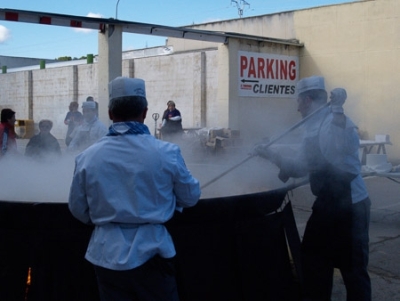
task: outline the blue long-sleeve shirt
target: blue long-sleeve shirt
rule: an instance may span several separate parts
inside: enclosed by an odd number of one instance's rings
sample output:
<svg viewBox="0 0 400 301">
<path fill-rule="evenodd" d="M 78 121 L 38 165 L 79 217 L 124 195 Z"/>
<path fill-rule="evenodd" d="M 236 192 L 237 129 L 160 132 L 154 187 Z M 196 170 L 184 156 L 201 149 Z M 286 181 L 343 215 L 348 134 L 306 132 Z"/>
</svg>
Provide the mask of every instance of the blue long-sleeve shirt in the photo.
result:
<svg viewBox="0 0 400 301">
<path fill-rule="evenodd" d="M 359 147 L 359 138 L 357 133 L 357 129 L 353 122 L 347 117 L 343 126 L 336 124 L 332 113 L 330 113 L 330 108 L 328 107 L 319 112 L 304 124 L 304 134 L 301 146 L 296 156 L 289 158 L 282 158 L 280 166 L 281 170 L 281 175 L 283 178 L 290 177 L 301 177 L 306 175 L 310 172 L 317 171 L 324 168 L 325 162 L 344 172 L 352 174 L 355 176 L 351 183 L 351 187 L 352 203 L 356 203 L 365 199 L 368 195 L 365 184 L 360 174 L 361 166 L 358 153 Z M 319 147 L 317 149 L 309 148 L 307 144 L 317 138 Z M 314 150 L 319 153 L 309 153 Z"/>
<path fill-rule="evenodd" d="M 200 197 L 200 189 L 198 180 L 194 178 L 186 167 L 179 146 L 159 140 L 148 134 L 130 135 L 106 136 L 76 157 L 76 164 L 69 199 L 69 209 L 76 218 L 85 223 L 93 223 L 95 227 L 85 256 L 87 260 L 96 265 L 115 270 L 128 270 L 141 265 L 156 254 L 168 259 L 176 254 L 172 239 L 163 223 L 169 220 L 173 215 L 177 207 L 189 207 L 195 205 Z"/>
</svg>

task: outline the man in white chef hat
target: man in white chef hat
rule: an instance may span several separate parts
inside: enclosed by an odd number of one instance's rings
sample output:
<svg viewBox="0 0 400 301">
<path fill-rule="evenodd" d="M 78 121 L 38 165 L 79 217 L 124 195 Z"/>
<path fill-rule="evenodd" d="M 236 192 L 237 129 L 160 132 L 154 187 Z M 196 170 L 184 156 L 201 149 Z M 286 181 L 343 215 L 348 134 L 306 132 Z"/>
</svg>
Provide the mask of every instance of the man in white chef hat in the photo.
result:
<svg viewBox="0 0 400 301">
<path fill-rule="evenodd" d="M 371 300 L 371 284 L 367 269 L 369 253 L 368 245 L 369 241 L 370 200 L 363 180 L 360 174 L 361 164 L 358 156 L 359 144 L 359 139 L 356 125 L 344 114 L 343 105 L 347 97 L 346 91 L 340 87 L 331 91 L 330 97 L 331 101 L 328 107 L 324 78 L 320 76 L 312 76 L 300 80 L 297 85 L 297 109 L 304 118 L 309 118 L 305 123 L 305 132 L 300 150 L 296 156 L 288 157 L 283 156 L 283 152 L 277 152 L 268 147 L 261 145 L 256 146 L 253 153 L 272 161 L 280 168 L 279 178 L 285 182 L 291 177 L 300 177 L 308 175 L 312 192 L 316 196 L 303 238 L 302 244 L 303 294 L 303 300 L 330 300 L 334 268 L 340 269 L 347 291 L 347 300 Z"/>
<path fill-rule="evenodd" d="M 178 146 L 155 138 L 144 123 L 147 113 L 147 102 L 144 80 L 136 78 L 118 77 L 109 83 L 109 117 L 113 122 L 109 129 L 108 134 L 76 157 L 75 169 L 69 197 L 69 208 L 73 215 L 81 221 L 95 226 L 85 257 L 95 267 L 101 300 L 162 300 L 175 301 L 179 300 L 175 277 L 173 260 L 176 252 L 173 241 L 164 224 L 172 217 L 176 208 L 194 206 L 200 198 L 200 188 L 198 180 L 193 177 L 187 168 Z"/>
<path fill-rule="evenodd" d="M 84 101 L 82 105 L 83 123 L 74 129 L 71 135 L 71 141 L 68 146 L 67 151 L 71 153 L 78 153 L 82 151 L 94 143 L 102 137 L 107 133 L 107 127 L 99 120 L 97 116 L 97 112 L 96 103 L 93 101 Z"/>
</svg>

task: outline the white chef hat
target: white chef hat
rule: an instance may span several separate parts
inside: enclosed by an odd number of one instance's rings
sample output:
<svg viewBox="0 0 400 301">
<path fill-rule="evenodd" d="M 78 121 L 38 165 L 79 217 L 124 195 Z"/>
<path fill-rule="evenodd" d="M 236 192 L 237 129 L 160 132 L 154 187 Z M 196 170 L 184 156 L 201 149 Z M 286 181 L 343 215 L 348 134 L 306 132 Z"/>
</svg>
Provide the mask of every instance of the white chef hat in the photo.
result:
<svg viewBox="0 0 400 301">
<path fill-rule="evenodd" d="M 297 94 L 301 94 L 302 93 L 311 90 L 325 90 L 324 78 L 320 76 L 312 76 L 310 77 L 304 78 L 300 80 L 297 84 L 297 86 L 296 90 Z"/>
<path fill-rule="evenodd" d="M 127 96 L 140 96 L 146 98 L 145 86 L 145 82 L 143 79 L 135 78 L 121 77 L 117 77 L 109 83 L 109 99 L 111 100 L 115 98 Z"/>
<path fill-rule="evenodd" d="M 82 109 L 96 109 L 96 103 L 93 101 L 86 101 L 82 103 Z"/>
</svg>

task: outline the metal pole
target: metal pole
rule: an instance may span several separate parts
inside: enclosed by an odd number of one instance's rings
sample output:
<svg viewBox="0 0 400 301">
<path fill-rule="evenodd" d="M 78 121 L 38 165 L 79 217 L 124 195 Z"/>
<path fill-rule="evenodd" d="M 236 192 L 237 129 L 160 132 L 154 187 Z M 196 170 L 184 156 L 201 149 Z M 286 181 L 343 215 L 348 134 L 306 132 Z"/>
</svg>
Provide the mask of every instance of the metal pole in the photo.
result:
<svg viewBox="0 0 400 301">
<path fill-rule="evenodd" d="M 156 134 L 157 128 L 157 121 L 159 118 L 159 114 L 157 113 L 153 113 L 152 115 L 152 119 L 153 118 L 155 122 L 154 135 L 156 138 L 157 136 L 157 132 Z"/>
<path fill-rule="evenodd" d="M 116 6 L 116 18 L 114 19 L 118 19 L 118 5 L 120 0 L 118 0 Z"/>
<path fill-rule="evenodd" d="M 276 142 L 306 122 L 313 116 L 322 110 L 326 107 L 330 105 L 330 101 L 328 103 L 319 108 L 288 129 L 278 136 L 274 138 L 267 143 L 266 142 L 265 147 L 268 147 Z M 202 189 L 208 186 L 225 175 L 243 164 L 252 158 L 256 156 L 253 155 L 249 155 L 249 156 L 224 172 L 211 180 L 200 187 Z"/>
</svg>

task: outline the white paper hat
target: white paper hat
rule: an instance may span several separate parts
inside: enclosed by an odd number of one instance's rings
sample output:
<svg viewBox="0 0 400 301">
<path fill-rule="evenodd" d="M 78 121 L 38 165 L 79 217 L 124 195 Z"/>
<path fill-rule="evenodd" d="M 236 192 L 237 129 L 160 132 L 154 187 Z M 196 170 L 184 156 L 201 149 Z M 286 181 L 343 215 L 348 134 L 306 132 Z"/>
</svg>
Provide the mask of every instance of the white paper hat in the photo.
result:
<svg viewBox="0 0 400 301">
<path fill-rule="evenodd" d="M 109 99 L 111 100 L 115 98 L 127 96 L 137 96 L 146 97 L 145 84 L 144 80 L 138 78 L 118 77 L 109 83 Z"/>
<path fill-rule="evenodd" d="M 82 110 L 83 108 L 88 109 L 96 109 L 96 105 L 94 101 L 86 101 L 82 103 Z"/>
<path fill-rule="evenodd" d="M 317 90 L 322 89 L 320 90 L 325 90 L 324 78 L 320 76 L 312 76 L 310 77 L 304 78 L 300 80 L 297 84 L 296 92 L 298 94 L 311 90 Z"/>
</svg>

